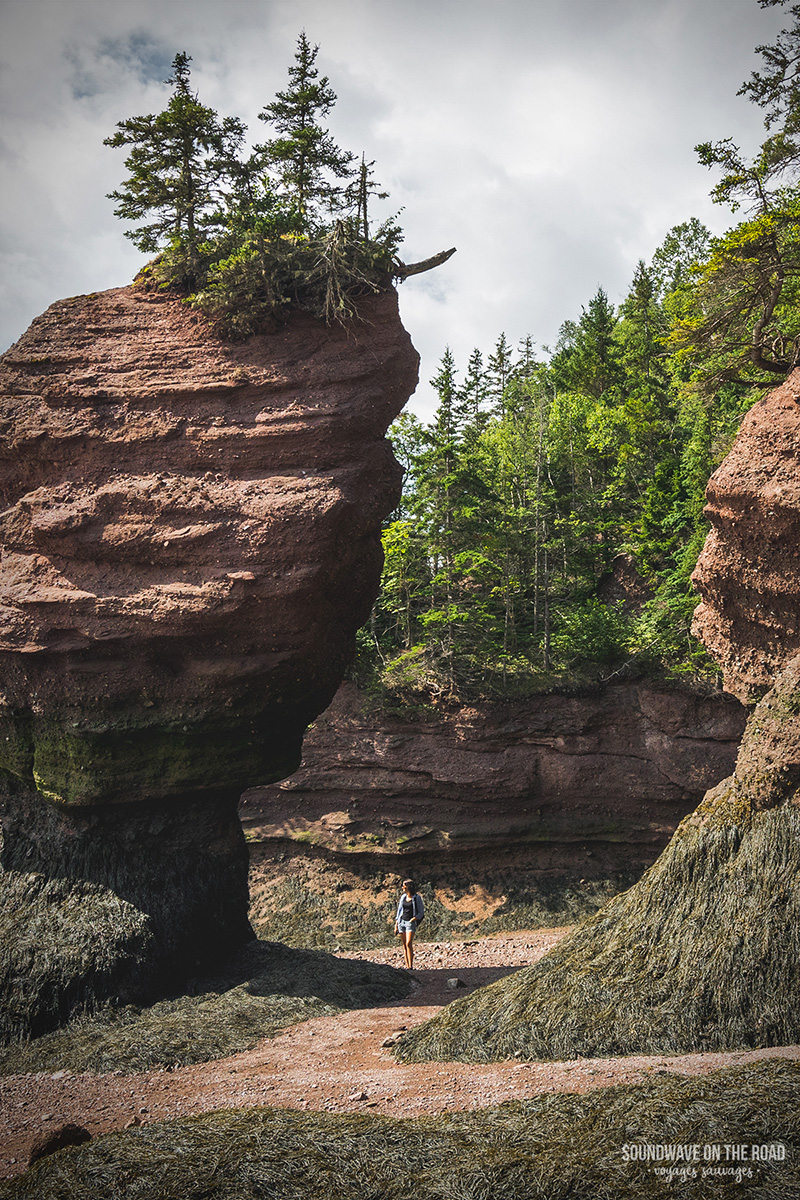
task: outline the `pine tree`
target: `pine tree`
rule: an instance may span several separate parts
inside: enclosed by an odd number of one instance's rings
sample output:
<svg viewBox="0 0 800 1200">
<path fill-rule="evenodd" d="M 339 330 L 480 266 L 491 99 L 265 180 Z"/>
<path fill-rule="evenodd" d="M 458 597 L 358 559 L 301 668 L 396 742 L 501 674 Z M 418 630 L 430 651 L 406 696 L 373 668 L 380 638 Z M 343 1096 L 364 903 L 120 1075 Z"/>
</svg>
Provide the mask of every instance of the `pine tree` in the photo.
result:
<svg viewBox="0 0 800 1200">
<path fill-rule="evenodd" d="M 570 387 L 596 397 L 612 392 L 622 381 L 619 349 L 615 336 L 616 316 L 605 290 L 601 286 L 586 308 L 582 309 L 582 314 L 575 330 L 574 342 L 568 362 L 568 375 Z"/>
<path fill-rule="evenodd" d="M 342 209 L 347 203 L 347 183 L 355 175 L 353 154 L 339 149 L 322 121 L 335 105 L 336 97 L 326 76 L 320 77 L 316 62 L 319 47 L 311 45 L 303 30 L 298 39 L 294 65 L 289 68 L 289 88 L 276 94 L 276 99 L 262 110 L 258 118 L 275 128 L 278 136 L 255 148 L 276 181 L 279 193 L 290 203 L 294 211 L 297 231 L 301 233 L 317 232 L 329 219 L 331 214 Z"/>
<path fill-rule="evenodd" d="M 472 444 L 485 426 L 488 419 L 488 414 L 485 407 L 488 392 L 487 377 L 483 362 L 481 351 L 475 347 L 470 356 L 464 381 L 457 393 L 456 415 L 465 440 Z"/>
<path fill-rule="evenodd" d="M 146 219 L 146 223 L 124 233 L 144 253 L 155 253 L 169 246 L 169 253 L 161 275 L 171 283 L 188 291 L 203 283 L 209 253 L 204 244 L 225 227 L 224 199 L 237 172 L 237 157 L 246 127 L 236 118 L 219 119 L 216 111 L 201 104 L 190 86 L 190 56 L 182 52 L 173 59 L 173 76 L 165 82 L 175 87 L 167 108 L 159 114 L 135 117 L 117 123 L 117 133 L 103 142 L 112 147 L 132 146 L 125 163 L 130 175 L 121 189 L 108 195 L 118 203 L 114 214 L 131 222 Z"/>
<path fill-rule="evenodd" d="M 795 23 L 779 35 L 775 45 L 756 47 L 767 63 L 763 72 L 755 72 L 739 90 L 765 110 L 764 122 L 768 135 L 755 158 L 748 159 L 729 137 L 717 143 L 706 142 L 695 147 L 702 164 L 723 169 L 723 177 L 710 192 L 714 202 L 728 204 L 733 212 L 746 203 L 752 217 L 712 243 L 712 254 L 695 283 L 693 309 L 684 313 L 673 340 L 700 364 L 696 381 L 709 393 L 731 380 L 756 385 L 790 372 L 800 361 L 800 200 L 796 182 L 800 165 L 800 3 L 789 7 Z M 772 7 L 787 0 L 761 0 L 762 7 Z"/>
<path fill-rule="evenodd" d="M 499 337 L 492 355 L 488 359 L 486 372 L 487 392 L 495 414 L 502 417 L 505 409 L 505 393 L 512 374 L 512 351 L 504 332 Z"/>
</svg>

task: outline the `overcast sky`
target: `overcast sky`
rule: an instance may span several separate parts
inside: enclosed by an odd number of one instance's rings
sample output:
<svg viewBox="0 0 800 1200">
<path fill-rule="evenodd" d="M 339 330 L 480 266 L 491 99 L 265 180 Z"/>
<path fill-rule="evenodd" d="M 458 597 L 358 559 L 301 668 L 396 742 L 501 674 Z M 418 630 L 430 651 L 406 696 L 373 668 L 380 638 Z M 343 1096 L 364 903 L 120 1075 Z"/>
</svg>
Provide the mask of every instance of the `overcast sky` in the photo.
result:
<svg viewBox="0 0 800 1200">
<path fill-rule="evenodd" d="M 638 258 L 648 259 L 672 226 L 696 215 L 717 233 L 733 223 L 730 213 L 707 200 L 714 177 L 696 162 L 694 144 L 729 136 L 751 150 L 762 138 L 761 112 L 735 91 L 759 61 L 753 50 L 786 24 L 784 9 L 760 9 L 756 0 L 2 0 L 2 350 L 17 339 L 33 318 L 58 298 L 127 283 L 145 259 L 127 239 L 106 194 L 123 181 L 125 151 L 102 146 L 119 120 L 164 108 L 171 91 L 162 85 L 177 50 L 192 54 L 193 83 L 202 102 L 245 121 L 254 141 L 266 133 L 256 114 L 285 84 L 300 29 L 319 47 L 318 65 L 339 97 L 329 123 L 338 144 L 376 161 L 376 177 L 391 193 L 385 215 L 403 207 L 404 260 L 415 261 L 454 245 L 458 252 L 447 264 L 400 287 L 401 316 L 422 356 L 421 383 L 412 406 L 426 418 L 432 413 L 429 381 L 448 343 L 462 371 L 474 345 L 489 353 L 502 330 L 515 345 L 527 334 L 540 346 L 554 341 L 563 320 L 577 317 L 601 284 L 615 304 L 624 299 Z"/>
</svg>

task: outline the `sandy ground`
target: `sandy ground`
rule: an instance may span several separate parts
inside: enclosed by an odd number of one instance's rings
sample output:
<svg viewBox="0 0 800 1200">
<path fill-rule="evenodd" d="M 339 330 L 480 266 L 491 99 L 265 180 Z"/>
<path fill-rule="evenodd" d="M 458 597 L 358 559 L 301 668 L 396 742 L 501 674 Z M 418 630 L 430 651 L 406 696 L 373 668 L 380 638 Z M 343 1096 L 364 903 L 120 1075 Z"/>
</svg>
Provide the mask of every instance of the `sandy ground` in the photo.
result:
<svg viewBox="0 0 800 1200">
<path fill-rule="evenodd" d="M 366 1111 L 398 1116 L 415 1116 L 443 1110 L 469 1110 L 548 1092 L 582 1092 L 594 1087 L 641 1081 L 654 1071 L 696 1076 L 720 1067 L 776 1056 L 800 1060 L 800 1046 L 742 1052 L 525 1063 L 512 1061 L 482 1065 L 454 1063 L 398 1064 L 383 1043 L 402 1030 L 427 1019 L 468 990 L 448 986 L 447 979 L 458 978 L 471 990 L 538 960 L 567 930 L 547 929 L 461 942 L 417 944 L 414 993 L 402 1001 L 298 1024 L 238 1055 L 191 1067 L 138 1074 L 74 1075 L 62 1072 L 0 1078 L 0 1178 L 24 1171 L 32 1141 L 70 1121 L 84 1126 L 93 1136 L 110 1130 L 228 1107 L 270 1106 L 342 1112 Z M 402 952 L 391 949 L 345 955 L 402 966 Z"/>
</svg>

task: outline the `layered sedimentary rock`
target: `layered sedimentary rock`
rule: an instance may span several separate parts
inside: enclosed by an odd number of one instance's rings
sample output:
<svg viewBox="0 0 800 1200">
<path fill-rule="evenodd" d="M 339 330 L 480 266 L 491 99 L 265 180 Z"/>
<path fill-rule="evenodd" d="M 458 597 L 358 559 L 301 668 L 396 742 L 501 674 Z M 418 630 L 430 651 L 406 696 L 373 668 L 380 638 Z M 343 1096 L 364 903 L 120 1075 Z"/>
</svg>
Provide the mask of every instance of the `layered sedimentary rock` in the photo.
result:
<svg viewBox="0 0 800 1200">
<path fill-rule="evenodd" d="M 564 923 L 583 907 L 595 908 L 620 886 L 628 886 L 655 860 L 684 814 L 695 806 L 707 788 L 733 769 L 746 710 L 734 699 L 657 686 L 642 680 L 611 685 L 578 695 L 542 695 L 524 701 L 479 703 L 405 715 L 377 706 L 351 683 L 343 684 L 330 708 L 315 721 L 305 738 L 302 767 L 281 784 L 246 791 L 239 808 L 251 851 L 252 920 L 272 938 L 285 931 L 289 884 L 306 875 L 306 890 L 325 894 L 324 912 L 312 933 L 327 930 L 332 945 L 355 931 L 373 937 L 384 935 L 397 879 L 412 873 L 429 895 L 427 933 L 440 936 L 448 929 L 467 932 L 521 922 Z M 384 912 L 369 913 L 380 895 Z"/>
<path fill-rule="evenodd" d="M 381 563 L 380 522 L 398 500 L 401 474 L 383 434 L 415 386 L 418 358 L 399 319 L 393 291 L 363 301 L 361 320 L 344 330 L 296 314 L 280 331 L 236 345 L 219 343 L 205 323 L 177 300 L 125 288 L 55 303 L 3 358 L 0 469 L 0 671 L 0 776 L 3 792 L 4 867 L 106 887 L 147 914 L 167 960 L 192 961 L 246 935 L 246 850 L 235 810 L 242 789 L 285 776 L 298 765 L 305 726 L 330 702 L 378 587 Z"/>
<path fill-rule="evenodd" d="M 242 820 L 254 838 L 281 840 L 313 832 L 318 843 L 340 854 L 402 852 L 437 857 L 539 843 L 626 843 L 630 846 L 659 844 L 711 784 L 732 768 L 746 718 L 742 707 L 728 697 L 705 697 L 686 691 L 658 687 L 645 682 L 605 687 L 583 695 L 547 695 L 510 703 L 483 702 L 413 719 L 371 708 L 366 697 L 351 684 L 342 685 L 334 702 L 307 733 L 301 768 L 279 785 L 251 790 L 242 799 Z"/>
<path fill-rule="evenodd" d="M 405 1035 L 397 1050 L 402 1058 L 501 1058 L 512 1054 L 545 1057 L 775 1045 L 800 1041 L 800 661 L 796 641 L 798 615 L 795 529 L 800 528 L 800 461 L 798 373 L 785 386 L 769 394 L 750 418 L 708 490 L 715 525 L 697 570 L 705 598 L 696 622 L 724 666 L 728 686 L 742 696 L 769 687 L 749 717 L 733 775 L 710 790 L 694 813 L 684 819 L 661 857 L 632 889 L 615 898 L 536 965 L 448 1008 L 441 1017 Z M 753 431 L 771 448 L 763 457 Z"/>
<path fill-rule="evenodd" d="M 694 631 L 721 665 L 726 689 L 746 702 L 759 698 L 772 684 L 783 664 L 800 649 L 800 370 L 796 370 L 785 383 L 755 405 L 745 417 L 732 450 L 708 483 L 706 514 L 713 525 L 693 577 L 703 599 L 695 614 Z"/>
</svg>

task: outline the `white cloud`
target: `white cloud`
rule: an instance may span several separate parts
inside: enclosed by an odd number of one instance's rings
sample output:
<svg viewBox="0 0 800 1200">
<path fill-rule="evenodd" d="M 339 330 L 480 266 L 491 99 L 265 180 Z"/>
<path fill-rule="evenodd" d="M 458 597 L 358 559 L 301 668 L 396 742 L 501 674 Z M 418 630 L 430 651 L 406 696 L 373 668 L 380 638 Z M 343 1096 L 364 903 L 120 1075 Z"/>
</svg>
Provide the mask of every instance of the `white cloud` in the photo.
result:
<svg viewBox="0 0 800 1200">
<path fill-rule="evenodd" d="M 124 154 L 101 146 L 119 119 L 162 107 L 167 93 L 161 84 L 178 49 L 193 55 L 193 81 L 204 102 L 247 121 L 254 141 L 265 134 L 256 114 L 284 84 L 300 27 L 321 46 L 319 64 L 340 97 L 331 122 L 339 143 L 376 160 L 376 177 L 392 191 L 386 213 L 404 206 L 405 255 L 413 261 L 455 244 L 459 253 L 437 273 L 410 280 L 400 288 L 402 315 L 423 357 L 417 405 L 429 412 L 429 380 L 447 343 L 462 368 L 473 345 L 489 351 L 501 330 L 514 343 L 528 333 L 539 343 L 552 342 L 563 319 L 576 317 L 601 283 L 615 302 L 623 297 L 638 257 L 648 258 L 671 226 L 694 215 L 721 230 L 729 217 L 707 201 L 711 178 L 694 160 L 695 142 L 731 135 L 752 147 L 760 139 L 760 113 L 734 93 L 756 63 L 753 46 L 771 39 L 783 21 L 780 10 L 762 10 L 747 0 L 459 0 L 113 0 L 5 0 L 3 11 L 3 346 L 19 336 L 32 318 L 58 297 L 120 284 L 133 276 L 142 258 L 125 239 L 106 194 L 122 180 Z"/>
</svg>

